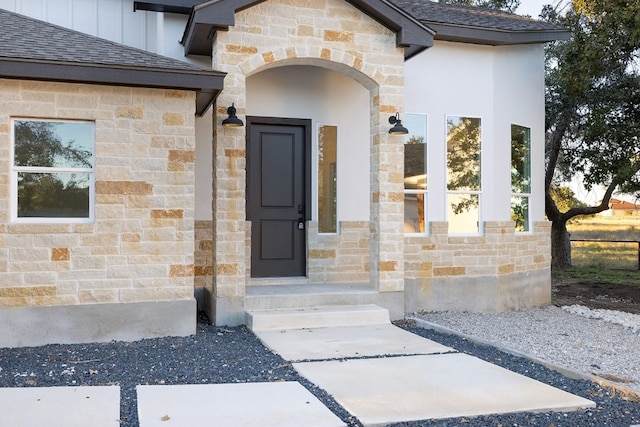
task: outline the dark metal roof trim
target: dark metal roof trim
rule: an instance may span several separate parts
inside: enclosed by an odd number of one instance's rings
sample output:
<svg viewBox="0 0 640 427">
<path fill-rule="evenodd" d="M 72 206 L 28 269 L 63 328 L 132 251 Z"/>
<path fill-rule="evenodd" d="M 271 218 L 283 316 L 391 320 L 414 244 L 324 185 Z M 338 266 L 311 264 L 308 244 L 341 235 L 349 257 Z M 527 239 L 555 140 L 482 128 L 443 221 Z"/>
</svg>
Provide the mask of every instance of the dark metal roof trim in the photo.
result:
<svg viewBox="0 0 640 427">
<path fill-rule="evenodd" d="M 185 54 L 211 55 L 214 35 L 217 30 L 225 30 L 234 25 L 236 12 L 250 7 L 265 0 L 213 0 L 194 6 L 186 26 L 182 42 L 185 47 Z M 408 58 L 433 45 L 434 32 L 419 21 L 413 18 L 400 8 L 384 0 L 346 0 L 351 4 L 397 34 L 396 46 L 405 47 L 405 58 Z"/>
<path fill-rule="evenodd" d="M 182 14 L 188 15 L 196 4 L 201 3 L 203 0 L 156 0 L 154 1 L 134 1 L 134 11 L 141 10 Z"/>
<path fill-rule="evenodd" d="M 0 57 L 0 78 L 54 81 L 61 82 L 156 88 L 190 90 L 196 92 L 196 114 L 203 115 L 216 98 L 223 88 L 224 73 L 218 72 L 214 75 L 210 72 L 184 71 L 172 71 L 164 69 L 140 68 L 95 64 L 84 64 L 55 61 L 46 61 L 29 59 Z"/>
<path fill-rule="evenodd" d="M 458 42 L 476 44 L 496 46 L 507 45 L 545 43 L 560 40 L 568 40 L 570 37 L 570 32 L 563 30 L 529 31 L 516 31 L 480 28 L 474 28 L 465 26 L 453 25 L 439 23 L 425 22 L 425 24 L 436 31 L 435 40 Z"/>
</svg>

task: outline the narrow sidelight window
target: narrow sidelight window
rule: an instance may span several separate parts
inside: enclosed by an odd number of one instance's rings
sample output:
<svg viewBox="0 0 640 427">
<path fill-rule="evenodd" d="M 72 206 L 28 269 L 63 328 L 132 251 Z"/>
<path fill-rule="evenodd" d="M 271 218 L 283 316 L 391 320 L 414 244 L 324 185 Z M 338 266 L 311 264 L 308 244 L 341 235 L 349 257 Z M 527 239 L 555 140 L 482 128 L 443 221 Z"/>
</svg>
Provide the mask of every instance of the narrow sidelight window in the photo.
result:
<svg viewBox="0 0 640 427">
<path fill-rule="evenodd" d="M 423 114 L 404 114 L 404 124 L 409 130 L 409 134 L 405 136 L 404 145 L 404 233 L 425 233 L 427 198 L 427 116 Z"/>
<path fill-rule="evenodd" d="M 319 125 L 318 138 L 318 207 L 319 233 L 337 233 L 337 126 Z"/>
<path fill-rule="evenodd" d="M 529 204 L 531 193 L 530 147 L 531 148 L 530 128 L 512 124 L 511 127 L 511 186 L 512 190 L 511 205 L 511 218 L 515 223 L 515 229 L 519 232 L 525 232 L 530 231 L 530 225 Z"/>
</svg>

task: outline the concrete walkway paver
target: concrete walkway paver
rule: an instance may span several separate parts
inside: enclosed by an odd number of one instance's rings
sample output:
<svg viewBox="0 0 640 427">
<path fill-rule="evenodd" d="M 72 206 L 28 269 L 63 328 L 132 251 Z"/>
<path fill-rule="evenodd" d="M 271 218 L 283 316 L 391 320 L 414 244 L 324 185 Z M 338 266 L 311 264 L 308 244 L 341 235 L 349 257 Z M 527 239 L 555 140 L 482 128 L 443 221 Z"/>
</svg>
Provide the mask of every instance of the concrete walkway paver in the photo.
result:
<svg viewBox="0 0 640 427">
<path fill-rule="evenodd" d="M 76 386 L 74 387 L 39 387 L 17 388 L 0 388 L 0 399 L 2 410 L 0 410 L 0 426 L 23 427 L 50 426 L 81 427 L 120 427 L 120 386 Z"/>
<path fill-rule="evenodd" d="M 458 353 L 437 355 L 396 357 L 352 360 L 295 363 L 294 367 L 300 374 L 327 391 L 348 411 L 355 416 L 366 426 L 377 426 L 395 422 L 530 411 L 538 412 L 547 411 L 573 410 L 596 406 L 593 402 L 528 378 L 468 355 Z"/>
<path fill-rule="evenodd" d="M 336 326 L 330 310 L 326 310 L 326 319 L 319 317 L 314 322 L 327 325 L 304 329 L 296 325 L 309 318 L 309 314 L 301 310 L 298 319 L 292 315 L 287 328 L 253 331 L 265 345 L 293 364 L 294 368 L 304 377 L 331 394 L 343 407 L 367 426 L 385 425 L 389 423 L 420 420 L 519 412 L 568 411 L 596 406 L 593 402 L 509 371 L 403 330 L 389 323 L 360 326 Z M 270 311 L 260 313 L 266 325 Z M 336 316 L 344 316 L 343 312 L 337 312 Z"/>
<path fill-rule="evenodd" d="M 298 382 L 275 382 L 267 383 L 212 384 L 190 385 L 141 385 L 137 387 L 138 411 L 140 427 L 234 427 L 249 426 L 272 427 L 298 427 L 302 425 L 321 427 L 342 427 L 344 423 Z"/>
<path fill-rule="evenodd" d="M 266 331 L 253 331 L 265 345 L 279 354 L 288 361 L 316 360 L 385 355 L 402 355 L 433 354 L 451 352 L 456 350 L 420 337 L 390 324 L 380 324 L 378 325 L 336 327 L 301 329 L 268 330 Z"/>
</svg>

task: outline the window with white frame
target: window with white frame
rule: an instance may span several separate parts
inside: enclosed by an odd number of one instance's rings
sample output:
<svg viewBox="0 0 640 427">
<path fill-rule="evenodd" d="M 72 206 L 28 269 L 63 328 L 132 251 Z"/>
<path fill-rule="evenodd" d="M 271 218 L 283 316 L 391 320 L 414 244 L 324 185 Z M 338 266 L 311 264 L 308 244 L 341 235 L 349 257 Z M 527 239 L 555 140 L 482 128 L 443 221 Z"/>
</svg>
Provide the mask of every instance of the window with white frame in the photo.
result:
<svg viewBox="0 0 640 427">
<path fill-rule="evenodd" d="M 95 126 L 93 122 L 23 119 L 13 119 L 12 124 L 13 139 L 12 154 L 12 220 L 16 222 L 89 222 L 93 220 Z"/>
<path fill-rule="evenodd" d="M 447 130 L 447 211 L 449 234 L 480 234 L 481 173 L 481 118 L 454 116 L 447 116 L 446 122 Z"/>
<path fill-rule="evenodd" d="M 530 151 L 531 145 L 530 128 L 513 124 L 511 126 L 511 187 L 512 191 L 511 202 L 511 218 L 515 223 L 515 228 L 517 232 L 525 232 L 530 231 L 530 217 L 529 212 L 531 188 Z"/>
<path fill-rule="evenodd" d="M 426 233 L 427 193 L 427 116 L 423 114 L 408 114 L 404 115 L 404 124 L 409 131 L 404 140 L 404 233 Z"/>
</svg>

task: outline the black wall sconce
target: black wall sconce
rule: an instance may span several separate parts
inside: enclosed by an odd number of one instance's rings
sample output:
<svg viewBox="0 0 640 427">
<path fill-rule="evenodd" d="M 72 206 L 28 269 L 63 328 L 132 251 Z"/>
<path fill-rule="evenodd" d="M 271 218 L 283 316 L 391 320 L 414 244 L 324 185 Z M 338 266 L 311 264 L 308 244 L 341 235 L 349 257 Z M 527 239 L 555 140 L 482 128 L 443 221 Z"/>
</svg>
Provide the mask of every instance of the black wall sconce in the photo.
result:
<svg viewBox="0 0 640 427">
<path fill-rule="evenodd" d="M 389 123 L 393 125 L 395 125 L 389 130 L 389 134 L 404 135 L 409 133 L 408 129 L 403 126 L 401 121 L 399 117 L 399 113 L 397 112 L 394 116 L 390 116 L 389 119 Z"/>
<path fill-rule="evenodd" d="M 228 118 L 224 119 L 222 122 L 222 126 L 229 127 L 239 127 L 244 126 L 244 124 L 242 120 L 237 117 L 236 113 L 236 109 L 233 102 L 232 102 L 232 106 L 228 107 L 227 110 Z"/>
</svg>

